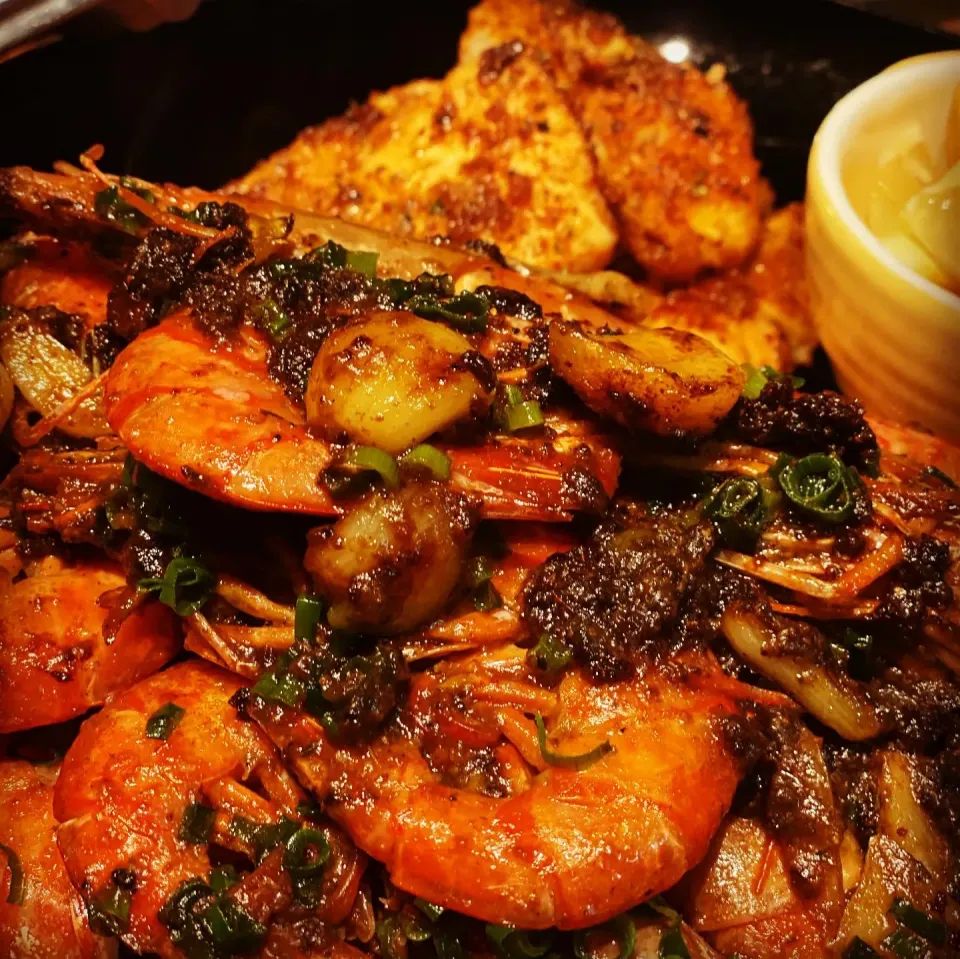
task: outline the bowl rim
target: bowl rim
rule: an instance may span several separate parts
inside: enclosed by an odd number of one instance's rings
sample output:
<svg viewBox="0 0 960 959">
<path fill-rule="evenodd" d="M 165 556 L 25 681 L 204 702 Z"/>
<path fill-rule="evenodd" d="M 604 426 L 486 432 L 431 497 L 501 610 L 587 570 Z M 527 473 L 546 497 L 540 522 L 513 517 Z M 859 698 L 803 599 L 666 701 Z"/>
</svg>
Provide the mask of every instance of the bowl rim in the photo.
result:
<svg viewBox="0 0 960 959">
<path fill-rule="evenodd" d="M 857 213 L 849 199 L 841 177 L 840 147 L 845 145 L 847 130 L 864 108 L 901 87 L 911 74 L 949 72 L 950 66 L 955 68 L 960 83 L 960 50 L 946 50 L 912 57 L 898 62 L 856 87 L 837 102 L 827 115 L 815 136 L 811 153 L 811 164 L 827 199 L 842 222 L 871 256 L 903 280 L 947 307 L 960 311 L 960 296 L 917 273 L 888 251 Z"/>
</svg>

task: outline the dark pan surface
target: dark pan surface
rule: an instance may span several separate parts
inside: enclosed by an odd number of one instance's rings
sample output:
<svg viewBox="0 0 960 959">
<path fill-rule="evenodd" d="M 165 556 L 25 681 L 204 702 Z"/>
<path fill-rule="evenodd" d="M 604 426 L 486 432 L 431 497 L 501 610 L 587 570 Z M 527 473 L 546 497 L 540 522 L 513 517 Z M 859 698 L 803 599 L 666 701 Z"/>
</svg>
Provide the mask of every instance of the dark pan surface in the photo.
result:
<svg viewBox="0 0 960 959">
<path fill-rule="evenodd" d="M 73 159 L 95 141 L 107 146 L 104 169 L 211 188 L 246 170 L 258 159 L 288 142 L 300 128 L 342 111 L 351 100 L 362 100 L 369 92 L 421 76 L 440 76 L 455 62 L 457 37 L 465 22 L 468 2 L 367 4 L 306 0 L 209 0 L 192 20 L 143 34 L 99 34 L 73 29 L 67 39 L 0 65 L 0 100 L 4 122 L 0 145 L 0 165 L 27 164 L 47 169 L 55 159 Z M 762 4 L 740 0 L 676 0 L 654 3 L 595 0 L 595 5 L 617 12 L 633 30 L 657 42 L 676 36 L 687 38 L 699 63 L 725 62 L 734 85 L 749 102 L 757 131 L 758 152 L 782 202 L 802 196 L 807 151 L 820 120 L 839 97 L 872 74 L 903 57 L 958 45 L 958 39 L 891 22 L 821 0 L 789 0 Z"/>
</svg>

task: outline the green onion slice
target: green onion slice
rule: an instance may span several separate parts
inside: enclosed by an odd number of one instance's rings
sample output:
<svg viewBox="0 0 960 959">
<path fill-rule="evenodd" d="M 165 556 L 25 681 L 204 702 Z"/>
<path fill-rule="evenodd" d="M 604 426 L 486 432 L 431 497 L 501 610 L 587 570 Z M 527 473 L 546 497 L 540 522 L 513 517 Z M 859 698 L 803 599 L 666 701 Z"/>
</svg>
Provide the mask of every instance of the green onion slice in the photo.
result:
<svg viewBox="0 0 960 959">
<path fill-rule="evenodd" d="M 305 825 L 288 838 L 285 844 L 283 866 L 291 875 L 299 879 L 313 878 L 322 875 L 330 853 L 330 847 L 324 834 L 321 830 Z"/>
<path fill-rule="evenodd" d="M 212 870 L 209 879 L 209 884 L 212 890 L 216 893 L 223 892 L 239 883 L 240 877 L 235 867 L 229 864 L 225 864 Z"/>
<path fill-rule="evenodd" d="M 438 480 L 445 480 L 449 478 L 451 469 L 451 460 L 447 455 L 437 448 L 428 444 L 420 444 L 402 455 L 399 461 L 401 469 L 426 473 Z"/>
<path fill-rule="evenodd" d="M 409 910 L 399 914 L 399 923 L 404 936 L 411 942 L 421 942 L 429 940 L 433 935 L 428 920 L 420 913 L 413 910 Z"/>
<path fill-rule="evenodd" d="M 286 671 L 284 666 L 264 673 L 251 688 L 251 693 L 261 697 L 269 702 L 295 707 L 299 705 L 304 693 L 304 684 Z"/>
<path fill-rule="evenodd" d="M 568 666 L 573 657 L 573 650 L 568 646 L 548 632 L 543 632 L 536 646 L 529 650 L 527 657 L 527 661 L 530 666 L 551 673 L 560 672 Z"/>
<path fill-rule="evenodd" d="M 658 948 L 659 959 L 691 959 L 690 953 L 682 934 L 680 921 L 678 918 L 661 937 Z"/>
<path fill-rule="evenodd" d="M 545 420 L 539 403 L 535 401 L 525 401 L 506 408 L 504 412 L 504 424 L 507 431 L 512 433 L 544 425 Z"/>
<path fill-rule="evenodd" d="M 267 933 L 266 927 L 254 919 L 231 898 L 222 895 L 218 900 L 207 907 L 202 914 L 203 923 L 209 931 L 210 938 L 218 949 L 218 954 L 231 956 L 256 953 Z"/>
<path fill-rule="evenodd" d="M 387 453 L 375 447 L 367 446 L 356 446 L 348 449 L 343 461 L 345 466 L 361 471 L 371 471 L 379 474 L 385 486 L 390 490 L 399 487 L 400 477 L 398 465 L 395 459 Z"/>
<path fill-rule="evenodd" d="M 486 935 L 497 955 L 505 959 L 538 959 L 546 954 L 552 945 L 554 934 L 550 931 L 527 931 L 508 926 L 486 924 Z"/>
<path fill-rule="evenodd" d="M 192 844 L 200 844 L 208 842 L 211 834 L 216 816 L 216 810 L 200 803 L 192 803 L 186 807 L 180 825 L 178 835 L 182 841 Z"/>
<path fill-rule="evenodd" d="M 860 482 L 855 470 L 848 467 L 833 454 L 815 453 L 795 462 L 789 461 L 778 463 L 773 471 L 783 491 L 793 504 L 813 517 L 831 523 L 841 523 L 850 519 L 854 510 L 854 494 Z"/>
<path fill-rule="evenodd" d="M 879 954 L 867 943 L 859 937 L 854 937 L 842 954 L 842 959 L 880 959 Z"/>
<path fill-rule="evenodd" d="M 896 898 L 889 911 L 900 923 L 934 945 L 945 946 L 947 938 L 947 928 L 945 923 L 916 908 L 905 899 Z"/>
<path fill-rule="evenodd" d="M 723 482 L 705 501 L 704 514 L 713 521 L 718 533 L 725 544 L 731 548 L 750 553 L 755 552 L 760 536 L 773 517 L 781 496 L 772 489 L 772 482 L 768 478 L 764 481 L 747 477 L 734 477 Z"/>
<path fill-rule="evenodd" d="M 489 579 L 476 587 L 473 593 L 473 600 L 474 606 L 477 611 L 486 612 L 501 608 L 503 605 L 503 598 L 496 586 Z"/>
<path fill-rule="evenodd" d="M 474 293 L 463 292 L 444 301 L 431 294 L 415 294 L 405 301 L 406 308 L 421 318 L 442 321 L 464 333 L 480 333 L 486 330 L 489 313 L 489 306 L 485 298 Z"/>
<path fill-rule="evenodd" d="M 439 906 L 417 896 L 414 900 L 414 905 L 432 922 L 436 922 L 445 911 L 444 907 Z"/>
<path fill-rule="evenodd" d="M 538 743 L 541 754 L 548 764 L 554 766 L 574 769 L 580 771 L 590 767 L 607 755 L 615 751 L 615 747 L 607 740 L 585 753 L 576 755 L 562 754 L 556 752 L 547 745 L 547 737 L 545 724 L 542 717 L 539 713 L 534 716 L 537 729 Z"/>
<path fill-rule="evenodd" d="M 364 275 L 369 279 L 375 278 L 379 257 L 378 253 L 371 251 L 347 251 L 344 266 Z"/>
<path fill-rule="evenodd" d="M 295 613 L 294 634 L 296 640 L 312 643 L 316 637 L 318 627 L 324 611 L 324 603 L 320 596 L 310 593 L 305 593 L 298 596 L 295 606 Z"/>
<path fill-rule="evenodd" d="M 19 856 L 12 848 L 0 842 L 0 850 L 6 858 L 6 866 L 10 873 L 10 883 L 6 903 L 18 906 L 23 906 L 25 895 L 25 887 L 24 874 Z"/>
<path fill-rule="evenodd" d="M 596 959 L 587 948 L 586 938 L 590 932 L 609 930 L 615 937 L 619 948 L 618 959 L 631 959 L 634 953 L 636 944 L 636 925 L 628 914 L 623 914 L 602 925 L 578 932 L 574 935 L 573 951 L 577 959 Z"/>
<path fill-rule="evenodd" d="M 201 561 L 193 558 L 181 556 L 170 561 L 162 578 L 141 579 L 138 584 L 140 591 L 148 593 L 157 593 L 160 601 L 174 610 L 182 617 L 190 616 L 204 605 L 213 593 L 216 583 L 216 578 L 211 570 Z"/>
<path fill-rule="evenodd" d="M 119 936 L 129 929 L 129 918 L 132 896 L 130 891 L 114 885 L 92 898 L 87 907 L 88 919 L 92 932 L 104 936 Z"/>
<path fill-rule="evenodd" d="M 186 710 L 172 702 L 168 702 L 152 714 L 147 721 L 146 728 L 146 737 L 152 739 L 167 740 L 179 724 L 185 714 Z"/>
</svg>

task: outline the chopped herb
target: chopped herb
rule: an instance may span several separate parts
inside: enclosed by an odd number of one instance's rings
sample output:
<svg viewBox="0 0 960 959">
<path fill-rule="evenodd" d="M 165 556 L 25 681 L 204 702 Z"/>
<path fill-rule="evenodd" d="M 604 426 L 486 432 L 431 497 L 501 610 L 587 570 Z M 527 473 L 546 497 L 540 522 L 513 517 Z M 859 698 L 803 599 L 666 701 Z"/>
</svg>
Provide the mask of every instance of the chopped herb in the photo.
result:
<svg viewBox="0 0 960 959">
<path fill-rule="evenodd" d="M 441 321 L 464 333 L 481 333 L 486 330 L 489 313 L 489 305 L 483 297 L 473 293 L 464 292 L 443 301 L 435 295 L 427 293 L 416 293 L 404 302 L 405 308 L 422 318 Z"/>
<path fill-rule="evenodd" d="M 423 472 L 438 480 L 446 480 L 450 477 L 451 465 L 451 460 L 445 453 L 430 444 L 420 444 L 402 455 L 399 460 L 399 467 L 405 471 Z"/>
<path fill-rule="evenodd" d="M 315 640 L 319 623 L 324 611 L 324 601 L 318 596 L 310 593 L 305 593 L 298 596 L 295 606 L 295 613 L 294 634 L 296 640 L 311 643 Z"/>
<path fill-rule="evenodd" d="M 225 892 L 218 893 L 199 877 L 183 881 L 158 913 L 158 918 L 168 929 L 171 941 L 191 959 L 228 959 L 233 956 L 254 954 L 258 952 L 267 934 L 267 928 L 252 917 Z"/>
<path fill-rule="evenodd" d="M 800 389 L 806 381 L 802 378 L 781 373 L 772 367 L 765 365 L 758 368 L 750 364 L 742 364 L 741 368 L 746 375 L 746 380 L 741 394 L 748 399 L 757 399 L 766 385 L 770 382 L 782 380 L 789 380 L 794 389 Z"/>
<path fill-rule="evenodd" d="M 18 855 L 12 848 L 0 842 L 0 850 L 6 858 L 6 866 L 10 873 L 10 883 L 6 903 L 18 906 L 23 906 L 25 895 L 25 886 L 23 869 Z"/>
<path fill-rule="evenodd" d="M 251 310 L 252 319 L 274 339 L 281 339 L 292 324 L 291 317 L 272 299 L 266 299 Z"/>
<path fill-rule="evenodd" d="M 497 955 L 505 959 L 537 959 L 547 953 L 553 943 L 554 935 L 551 931 L 528 931 L 506 926 L 486 924 L 486 935 Z"/>
<path fill-rule="evenodd" d="M 234 866 L 227 864 L 210 871 L 209 884 L 212 890 L 216 893 L 223 892 L 239 883 L 240 878 Z"/>
<path fill-rule="evenodd" d="M 477 587 L 474 591 L 472 596 L 475 609 L 482 612 L 490 611 L 503 607 L 503 600 L 501 594 L 494 584 L 489 579 Z"/>
<path fill-rule="evenodd" d="M 350 251 L 346 253 L 345 264 L 347 268 L 364 275 L 369 279 L 374 279 L 376 275 L 377 266 L 379 258 L 379 254 L 371 251 Z"/>
<path fill-rule="evenodd" d="M 691 959 L 689 950 L 682 935 L 680 918 L 678 917 L 661 937 L 658 948 L 659 959 Z"/>
<path fill-rule="evenodd" d="M 192 844 L 202 844 L 208 842 L 211 834 L 216 816 L 216 810 L 200 803 L 193 803 L 187 806 L 182 817 L 178 833 L 178 837 L 183 841 Z"/>
<path fill-rule="evenodd" d="M 762 532 L 773 518 L 780 496 L 772 487 L 772 482 L 745 477 L 734 477 L 723 482 L 705 501 L 704 514 L 712 520 L 723 542 L 731 548 L 748 553 L 755 552 Z"/>
<path fill-rule="evenodd" d="M 897 929 L 884 939 L 882 945 L 900 959 L 933 959 L 933 953 L 930 946 L 924 938 L 902 927 Z"/>
<path fill-rule="evenodd" d="M 174 610 L 182 617 L 190 616 L 204 605 L 212 595 L 216 582 L 216 578 L 211 570 L 202 561 L 184 556 L 180 556 L 171 560 L 166 569 L 162 578 L 148 578 L 139 580 L 138 587 L 144 593 L 157 593 L 160 601 Z"/>
<path fill-rule="evenodd" d="M 606 740 L 597 746 L 585 753 L 574 755 L 556 753 L 547 744 L 547 737 L 545 723 L 539 712 L 535 717 L 535 721 L 537 729 L 538 743 L 542 757 L 549 765 L 574 769 L 579 771 L 588 768 L 614 751 L 615 747 Z"/>
<path fill-rule="evenodd" d="M 251 694 L 259 696 L 268 701 L 294 707 L 300 705 L 304 692 L 304 684 L 289 673 L 289 667 L 294 658 L 292 652 L 288 650 L 278 658 L 273 668 L 262 675 L 251 689 Z"/>
<path fill-rule="evenodd" d="M 93 897 L 87 905 L 88 918 L 92 932 L 102 936 L 119 936 L 128 930 L 132 895 L 131 891 L 113 883 L 110 887 Z"/>
<path fill-rule="evenodd" d="M 436 905 L 419 897 L 414 898 L 414 905 L 432 922 L 436 922 L 445 911 L 444 907 Z"/>
<path fill-rule="evenodd" d="M 842 953 L 842 959 L 880 959 L 879 954 L 867 943 L 859 937 L 855 937 Z"/>
<path fill-rule="evenodd" d="M 114 185 L 95 194 L 94 201 L 94 208 L 98 215 L 111 222 L 115 223 L 127 233 L 136 234 L 140 228 L 147 226 L 150 222 L 147 217 L 133 206 L 121 196 L 118 187 Z"/>
<path fill-rule="evenodd" d="M 947 938 L 947 927 L 943 922 L 927 914 L 916 908 L 905 899 L 896 898 L 889 911 L 900 923 L 930 942 L 938 946 L 945 946 Z"/>
<path fill-rule="evenodd" d="M 789 500 L 805 513 L 817 519 L 834 524 L 845 522 L 853 516 L 858 488 L 862 483 L 855 469 L 848 467 L 833 454 L 815 453 L 796 461 L 782 456 L 772 472 Z"/>
<path fill-rule="evenodd" d="M 167 740 L 179 724 L 186 712 L 183 708 L 172 702 L 168 702 L 152 714 L 147 721 L 146 728 L 146 737 L 152 739 Z"/>
<path fill-rule="evenodd" d="M 550 673 L 557 673 L 565 669 L 573 659 L 573 650 L 568 646 L 548 631 L 541 634 L 538 644 L 527 652 L 527 661 L 530 666 Z"/>
</svg>

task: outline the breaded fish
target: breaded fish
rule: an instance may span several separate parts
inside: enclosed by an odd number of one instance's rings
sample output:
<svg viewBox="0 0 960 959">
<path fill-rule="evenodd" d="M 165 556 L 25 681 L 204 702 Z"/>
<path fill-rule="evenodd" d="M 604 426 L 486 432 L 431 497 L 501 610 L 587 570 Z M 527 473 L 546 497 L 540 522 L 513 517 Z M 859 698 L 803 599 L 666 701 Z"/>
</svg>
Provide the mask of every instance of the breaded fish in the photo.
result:
<svg viewBox="0 0 960 959">
<path fill-rule="evenodd" d="M 496 244 L 506 255 L 529 265 L 592 270 L 607 264 L 618 242 L 614 220 L 599 190 L 591 153 L 575 118 L 538 58 L 520 43 L 509 42 L 453 69 L 443 81 L 421 80 L 375 95 L 343 116 L 302 132 L 291 145 L 272 156 L 226 189 L 417 238 L 447 236 L 457 243 L 476 238 Z"/>
<path fill-rule="evenodd" d="M 745 104 L 738 99 L 716 69 L 703 74 L 692 66 L 669 64 L 652 46 L 628 34 L 617 18 L 584 9 L 569 0 L 483 0 L 472 12 L 460 47 L 461 61 L 477 60 L 492 46 L 517 39 L 542 51 L 559 87 L 565 92 L 594 152 L 602 190 L 618 218 L 623 243 L 652 276 L 671 283 L 686 282 L 703 270 L 735 267 L 743 263 L 757 243 L 767 192 L 754 156 L 752 127 Z"/>
</svg>

